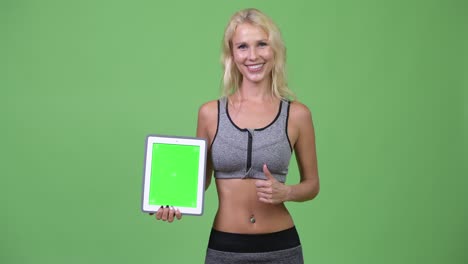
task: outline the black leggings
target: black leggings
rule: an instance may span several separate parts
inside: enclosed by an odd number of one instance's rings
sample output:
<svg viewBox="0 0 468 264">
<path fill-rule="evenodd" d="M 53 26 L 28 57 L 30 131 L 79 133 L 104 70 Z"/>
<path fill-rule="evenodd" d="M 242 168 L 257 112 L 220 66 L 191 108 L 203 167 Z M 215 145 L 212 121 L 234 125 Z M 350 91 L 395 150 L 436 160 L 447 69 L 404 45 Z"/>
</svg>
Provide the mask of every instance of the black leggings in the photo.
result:
<svg viewBox="0 0 468 264">
<path fill-rule="evenodd" d="M 276 263 L 280 264 L 285 263 L 293 264 L 298 263 L 303 263 L 303 259 L 302 250 L 298 234 L 294 227 L 282 231 L 265 234 L 239 234 L 223 232 L 212 229 L 210 236 L 205 262 L 206 264 L 217 263 Z"/>
</svg>

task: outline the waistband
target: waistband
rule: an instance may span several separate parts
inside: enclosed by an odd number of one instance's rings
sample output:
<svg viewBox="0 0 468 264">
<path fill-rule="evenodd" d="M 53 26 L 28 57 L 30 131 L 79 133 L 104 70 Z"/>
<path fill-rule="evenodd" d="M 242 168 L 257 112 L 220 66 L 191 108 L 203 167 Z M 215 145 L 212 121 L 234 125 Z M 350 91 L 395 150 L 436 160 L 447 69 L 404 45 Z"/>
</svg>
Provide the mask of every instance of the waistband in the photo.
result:
<svg viewBox="0 0 468 264">
<path fill-rule="evenodd" d="M 287 249 L 296 247 L 301 245 L 298 233 L 295 226 L 288 229 L 276 232 L 264 234 L 241 234 L 224 232 L 213 229 L 211 231 L 208 246 L 208 248 L 220 251 L 242 253 L 252 253 L 274 251 Z"/>
</svg>

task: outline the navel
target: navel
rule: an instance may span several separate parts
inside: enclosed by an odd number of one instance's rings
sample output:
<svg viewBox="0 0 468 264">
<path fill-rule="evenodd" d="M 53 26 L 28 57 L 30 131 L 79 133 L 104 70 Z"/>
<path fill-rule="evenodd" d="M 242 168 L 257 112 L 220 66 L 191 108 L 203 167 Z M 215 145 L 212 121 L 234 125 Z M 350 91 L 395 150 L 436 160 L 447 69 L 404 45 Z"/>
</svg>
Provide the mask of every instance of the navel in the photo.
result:
<svg viewBox="0 0 468 264">
<path fill-rule="evenodd" d="M 251 218 L 249 219 L 252 224 L 254 224 L 256 221 L 255 216 L 253 214 L 249 217 Z"/>
</svg>

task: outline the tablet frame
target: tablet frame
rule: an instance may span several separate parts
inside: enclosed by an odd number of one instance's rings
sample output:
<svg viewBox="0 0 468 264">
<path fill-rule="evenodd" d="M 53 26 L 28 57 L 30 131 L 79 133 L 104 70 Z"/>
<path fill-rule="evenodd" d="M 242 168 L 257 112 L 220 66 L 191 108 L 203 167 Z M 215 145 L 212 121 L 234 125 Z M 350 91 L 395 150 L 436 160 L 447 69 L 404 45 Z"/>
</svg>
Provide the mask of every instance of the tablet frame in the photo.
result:
<svg viewBox="0 0 468 264">
<path fill-rule="evenodd" d="M 162 206 L 167 206 L 165 205 L 154 205 L 149 203 L 150 188 L 152 165 L 153 158 L 152 156 L 154 143 L 194 146 L 200 146 L 198 161 L 199 159 L 197 187 L 197 198 L 196 207 L 182 207 L 178 206 L 174 208 L 178 209 L 182 214 L 193 215 L 203 215 L 205 187 L 207 152 L 207 143 L 206 139 L 194 137 L 184 137 L 160 135 L 148 135 L 146 139 L 146 146 L 144 164 L 143 186 L 142 197 L 142 211 L 147 212 L 154 213 Z"/>
</svg>

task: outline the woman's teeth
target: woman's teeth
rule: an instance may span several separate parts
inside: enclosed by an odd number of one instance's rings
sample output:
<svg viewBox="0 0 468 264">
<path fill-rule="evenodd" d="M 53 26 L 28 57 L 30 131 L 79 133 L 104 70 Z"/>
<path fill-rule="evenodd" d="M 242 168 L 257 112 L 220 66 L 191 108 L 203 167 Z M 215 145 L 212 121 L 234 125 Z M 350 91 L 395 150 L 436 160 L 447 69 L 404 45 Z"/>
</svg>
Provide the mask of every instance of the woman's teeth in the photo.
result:
<svg viewBox="0 0 468 264">
<path fill-rule="evenodd" d="M 257 64 L 255 65 L 249 65 L 246 67 L 250 70 L 254 70 L 253 71 L 260 69 L 263 65 L 264 64 Z"/>
</svg>

